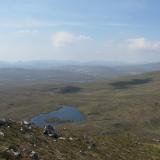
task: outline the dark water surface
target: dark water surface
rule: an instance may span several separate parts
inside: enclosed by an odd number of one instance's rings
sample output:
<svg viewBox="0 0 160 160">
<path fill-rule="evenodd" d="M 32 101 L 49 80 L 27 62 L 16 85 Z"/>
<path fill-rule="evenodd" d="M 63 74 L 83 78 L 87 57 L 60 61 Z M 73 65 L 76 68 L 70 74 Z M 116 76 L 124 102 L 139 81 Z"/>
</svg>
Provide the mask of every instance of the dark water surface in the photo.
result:
<svg viewBox="0 0 160 160">
<path fill-rule="evenodd" d="M 32 118 L 31 121 L 31 122 L 40 127 L 44 127 L 42 126 L 49 124 L 54 126 L 61 125 L 65 123 L 74 122 L 78 122 L 76 123 L 82 122 L 86 120 L 86 116 L 77 109 L 77 108 L 69 106 L 64 106 L 59 109 L 59 110 L 52 112 L 44 114 L 41 114 L 37 116 Z"/>
</svg>

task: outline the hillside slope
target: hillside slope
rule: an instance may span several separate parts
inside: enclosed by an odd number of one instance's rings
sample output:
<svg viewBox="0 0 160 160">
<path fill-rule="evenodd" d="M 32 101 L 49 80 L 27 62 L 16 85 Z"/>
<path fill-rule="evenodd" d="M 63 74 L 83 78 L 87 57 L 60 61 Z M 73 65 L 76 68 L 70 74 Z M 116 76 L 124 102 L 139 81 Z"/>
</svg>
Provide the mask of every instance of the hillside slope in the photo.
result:
<svg viewBox="0 0 160 160">
<path fill-rule="evenodd" d="M 61 137 L 57 138 L 50 137 L 43 134 L 42 130 L 34 127 L 31 129 L 26 129 L 24 125 L 23 125 L 18 122 L 10 122 L 9 125 L 0 127 L 1 132 L 0 139 L 0 160 L 37 160 L 41 159 L 48 160 L 52 159 L 59 160 L 91 160 L 95 159 L 100 160 L 149 160 L 153 159 L 154 160 L 158 160 L 160 155 L 159 152 L 160 150 L 155 147 L 150 147 L 140 139 L 134 136 L 128 135 L 100 136 L 87 136 L 84 131 L 84 134 L 74 133 L 71 132 L 67 129 L 63 129 L 59 130 Z"/>
<path fill-rule="evenodd" d="M 20 120 L 25 119 L 29 119 L 38 114 L 41 113 L 53 111 L 64 105 L 69 105 L 79 108 L 87 117 L 87 121 L 80 124 L 66 124 L 58 128 L 59 132 L 67 139 L 56 142 L 51 138 L 44 136 L 42 132 L 42 129 L 34 128 L 31 132 L 22 134 L 20 130 L 20 123 L 15 123 L 11 128 L 0 128 L 0 129 L 6 136 L 2 136 L 0 142 L 2 155 L 6 148 L 13 144 L 17 146 L 23 151 L 24 147 L 28 150 L 23 152 L 23 156 L 28 159 L 29 154 L 32 150 L 36 151 L 44 160 L 55 158 L 54 159 L 75 160 L 82 159 L 119 160 L 119 159 L 126 160 L 154 160 L 159 159 L 160 147 L 160 96 L 159 92 L 160 88 L 160 72 L 154 72 L 141 75 L 116 79 L 112 81 L 99 81 L 91 83 L 79 84 L 80 83 L 63 84 L 43 85 L 3 90 L 0 93 L 0 117 L 10 118 Z M 34 148 L 32 142 L 36 136 L 37 148 Z M 74 88 L 76 87 L 80 89 L 73 92 L 65 88 Z M 75 141 L 69 140 L 69 137 L 73 137 Z M 89 149 L 91 144 L 95 144 L 93 148 Z M 64 90 L 66 92 L 60 92 Z"/>
</svg>

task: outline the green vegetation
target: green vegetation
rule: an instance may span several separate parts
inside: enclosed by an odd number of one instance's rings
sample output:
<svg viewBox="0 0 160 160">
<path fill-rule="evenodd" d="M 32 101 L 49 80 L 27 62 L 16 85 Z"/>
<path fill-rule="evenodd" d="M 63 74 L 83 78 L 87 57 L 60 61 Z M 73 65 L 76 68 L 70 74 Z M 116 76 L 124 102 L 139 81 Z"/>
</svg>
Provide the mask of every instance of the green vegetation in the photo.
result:
<svg viewBox="0 0 160 160">
<path fill-rule="evenodd" d="M 65 134 L 69 134 L 79 138 L 85 135 L 92 138 L 99 148 L 91 153 L 87 153 L 87 157 L 77 154 L 73 156 L 73 159 L 102 159 L 117 160 L 121 159 L 126 160 L 141 160 L 159 159 L 160 147 L 159 136 L 160 138 L 160 93 L 159 95 L 160 87 L 160 73 L 157 72 L 152 73 L 129 77 L 120 78 L 113 81 L 100 81 L 89 83 L 73 83 L 65 85 L 65 84 L 42 85 L 21 87 L 12 89 L 4 90 L 0 92 L 0 117 L 5 117 L 19 120 L 24 119 L 28 119 L 40 113 L 44 113 L 56 110 L 59 107 L 63 105 L 69 105 L 77 107 L 88 116 L 86 123 L 77 124 L 68 124 L 64 125 L 68 130 Z M 65 143 L 58 145 L 59 142 L 53 145 L 47 138 L 47 140 L 40 136 L 38 131 L 37 137 L 41 137 L 41 142 L 37 151 L 41 153 L 43 158 L 45 154 L 49 156 L 57 154 L 47 150 L 43 144 L 47 144 L 51 145 L 49 148 L 59 147 L 56 153 L 61 152 L 68 155 L 73 154 L 70 152 L 76 153 L 80 150 L 85 148 L 84 142 L 76 142 L 75 144 Z M 64 88 L 67 86 L 71 86 L 80 88 L 82 89 L 74 93 L 65 94 L 56 92 L 50 88 Z M 19 136 L 17 138 L 11 136 L 8 140 L 8 142 L 4 141 L 6 143 L 2 149 L 6 147 L 11 141 L 15 142 L 16 141 L 20 143 Z M 114 83 L 119 83 L 119 82 L 123 83 L 127 82 L 127 87 L 120 88 L 112 85 Z M 58 129 L 62 130 L 63 126 Z M 29 142 L 27 146 L 30 146 Z M 66 147 L 66 149 L 60 150 Z M 43 153 L 41 151 L 43 147 Z"/>
<path fill-rule="evenodd" d="M 52 138 L 47 137 L 42 134 L 42 129 L 34 128 L 30 131 L 22 132 L 20 131 L 21 125 L 15 123 L 9 128 L 3 128 L 3 132 L 5 133 L 5 136 L 0 138 L 0 155 L 1 159 L 7 159 L 6 149 L 11 145 L 16 146 L 19 150 L 21 154 L 22 160 L 27 160 L 31 159 L 29 155 L 30 155 L 31 151 L 35 151 L 41 159 L 48 160 L 53 159 L 57 160 L 61 159 L 66 160 L 91 160 L 95 159 L 100 160 L 142 160 L 158 160 L 160 155 L 160 149 L 152 144 L 148 144 L 144 139 L 140 139 L 133 135 L 128 134 L 108 135 L 89 136 L 85 132 L 81 135 L 80 132 L 74 132 L 68 128 L 64 129 L 59 129 L 59 131 L 65 139 L 60 139 L 56 141 Z"/>
</svg>

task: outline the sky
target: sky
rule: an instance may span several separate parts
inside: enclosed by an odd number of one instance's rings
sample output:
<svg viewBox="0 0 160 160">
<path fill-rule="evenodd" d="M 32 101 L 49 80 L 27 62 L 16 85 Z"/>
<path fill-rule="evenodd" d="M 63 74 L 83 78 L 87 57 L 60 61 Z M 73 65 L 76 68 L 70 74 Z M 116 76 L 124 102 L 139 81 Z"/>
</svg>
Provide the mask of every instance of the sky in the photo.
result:
<svg viewBox="0 0 160 160">
<path fill-rule="evenodd" d="M 160 0 L 0 0 L 0 60 L 11 61 L 49 60 L 60 60 L 85 61 L 108 61 L 137 63 L 160 62 L 160 9 L 159 11 L 160 4 Z"/>
</svg>

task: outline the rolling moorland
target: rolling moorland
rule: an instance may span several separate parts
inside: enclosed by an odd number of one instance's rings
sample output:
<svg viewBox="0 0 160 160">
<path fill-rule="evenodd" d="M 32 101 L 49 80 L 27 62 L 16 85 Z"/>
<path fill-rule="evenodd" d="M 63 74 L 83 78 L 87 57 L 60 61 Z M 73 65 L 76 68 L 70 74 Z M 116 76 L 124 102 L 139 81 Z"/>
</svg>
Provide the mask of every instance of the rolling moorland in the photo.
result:
<svg viewBox="0 0 160 160">
<path fill-rule="evenodd" d="M 6 158 L 3 153 L 8 146 L 12 144 L 17 145 L 22 150 L 25 148 L 22 159 L 29 159 L 28 154 L 31 150 L 35 150 L 39 154 L 42 159 L 62 159 L 66 160 L 75 159 L 85 159 L 89 160 L 93 159 L 104 160 L 102 159 L 116 160 L 120 159 L 125 160 L 158 160 L 160 156 L 160 96 L 159 92 L 160 88 L 160 72 L 152 72 L 134 76 L 128 76 L 112 79 L 114 80 L 95 80 L 91 82 L 81 83 L 76 82 L 64 83 L 43 83 L 27 85 L 12 86 L 2 87 L 0 93 L 0 117 L 13 119 L 17 121 L 9 128 L 1 128 L 6 135 L 6 136 L 0 138 L 0 146 L 1 160 Z M 53 139 L 44 136 L 41 129 L 34 127 L 31 132 L 23 134 L 20 131 L 20 125 L 18 122 L 24 119 L 29 120 L 33 117 L 41 113 L 45 113 L 56 110 L 62 105 L 67 105 L 76 107 L 87 116 L 87 121 L 79 124 L 66 124 L 57 128 L 57 129 L 67 140 L 60 140 L 54 143 Z M 36 147 L 35 147 L 32 140 L 36 141 Z M 73 140 L 68 140 L 69 137 L 74 137 Z M 93 148 L 87 146 L 95 144 Z"/>
</svg>

